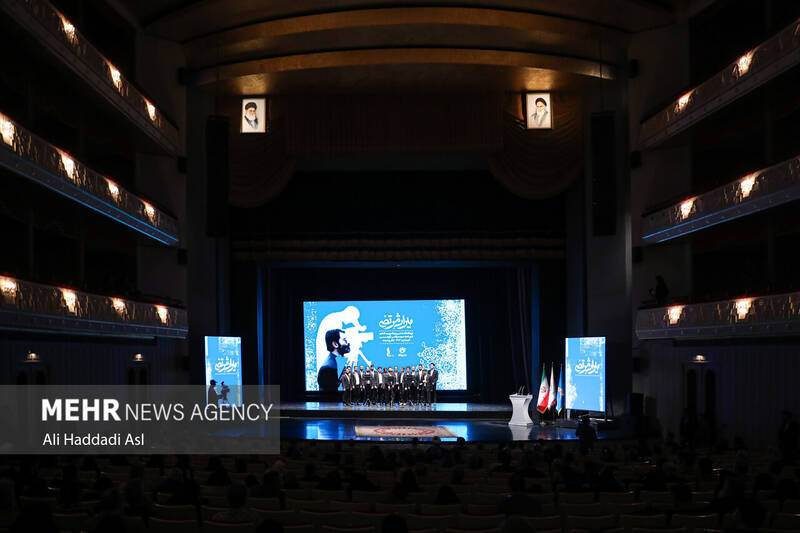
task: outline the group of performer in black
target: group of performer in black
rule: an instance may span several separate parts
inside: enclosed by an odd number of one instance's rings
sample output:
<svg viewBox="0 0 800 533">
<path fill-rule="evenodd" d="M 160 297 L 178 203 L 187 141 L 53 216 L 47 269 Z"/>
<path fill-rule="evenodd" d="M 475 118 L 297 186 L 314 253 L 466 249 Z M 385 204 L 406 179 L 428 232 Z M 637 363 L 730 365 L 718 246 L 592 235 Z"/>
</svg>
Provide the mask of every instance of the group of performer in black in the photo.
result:
<svg viewBox="0 0 800 533">
<path fill-rule="evenodd" d="M 423 365 L 419 364 L 417 368 L 408 365 L 404 369 L 396 367 L 376 368 L 372 365 L 365 369 L 363 364 L 356 369 L 347 366 L 343 369 L 340 379 L 343 392 L 342 400 L 345 405 L 416 405 L 430 405 L 432 398 L 435 405 L 437 399 L 436 388 L 438 380 L 438 371 L 432 362 L 429 370 L 423 369 Z"/>
</svg>

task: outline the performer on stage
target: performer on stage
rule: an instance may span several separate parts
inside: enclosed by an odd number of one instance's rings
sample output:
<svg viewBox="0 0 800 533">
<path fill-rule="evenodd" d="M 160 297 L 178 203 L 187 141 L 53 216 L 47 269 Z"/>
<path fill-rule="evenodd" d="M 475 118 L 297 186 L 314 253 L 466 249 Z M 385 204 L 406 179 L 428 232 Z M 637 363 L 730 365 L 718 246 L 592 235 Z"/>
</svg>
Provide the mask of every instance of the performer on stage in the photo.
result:
<svg viewBox="0 0 800 533">
<path fill-rule="evenodd" d="M 420 403 L 424 405 L 429 405 L 430 401 L 429 386 L 429 377 L 427 371 L 423 369 L 419 387 Z"/>
<path fill-rule="evenodd" d="M 414 387 L 414 374 L 411 370 L 411 366 L 407 366 L 404 375 L 403 379 L 404 395 L 405 405 L 412 405 L 413 401 L 412 391 Z"/>
<path fill-rule="evenodd" d="M 416 396 L 416 403 L 419 404 L 423 402 L 423 392 L 422 388 L 423 378 L 423 372 L 424 372 L 422 364 L 419 364 L 415 372 L 416 382 L 415 392 Z"/>
<path fill-rule="evenodd" d="M 384 403 L 385 393 L 385 375 L 383 371 L 383 368 L 379 366 L 376 373 L 375 389 L 376 393 L 376 402 L 379 406 Z"/>
<path fill-rule="evenodd" d="M 431 389 L 432 401 L 435 406 L 437 402 L 437 393 L 438 371 L 435 367 L 435 363 L 430 363 L 429 377 L 429 381 Z M 429 404 L 431 400 L 429 397 Z"/>
<path fill-rule="evenodd" d="M 405 368 L 401 366 L 398 376 L 398 401 L 399 405 L 405 405 Z"/>
<path fill-rule="evenodd" d="M 364 366 L 363 364 L 359 366 L 359 382 L 358 399 L 358 403 L 362 404 L 362 405 L 366 404 L 366 386 L 364 381 L 366 376 Z"/>
<path fill-rule="evenodd" d="M 395 379 L 394 370 L 389 366 L 386 371 L 386 402 L 390 405 L 394 405 L 394 385 Z"/>
<path fill-rule="evenodd" d="M 364 382 L 365 392 L 364 405 L 374 405 L 374 365 L 370 365 L 366 370 L 364 374 Z"/>
<path fill-rule="evenodd" d="M 395 376 L 393 391 L 393 395 L 394 401 L 400 404 L 402 395 L 402 378 L 401 373 L 397 365 L 394 368 L 394 378 Z"/>
<path fill-rule="evenodd" d="M 359 371 L 354 367 L 351 374 L 351 401 L 354 405 L 359 403 L 360 399 L 361 379 L 361 375 Z"/>
<path fill-rule="evenodd" d="M 352 386 L 353 376 L 351 373 L 351 367 L 347 366 L 344 370 L 341 380 L 343 391 L 342 399 L 345 406 L 350 406 L 352 403 Z"/>
</svg>

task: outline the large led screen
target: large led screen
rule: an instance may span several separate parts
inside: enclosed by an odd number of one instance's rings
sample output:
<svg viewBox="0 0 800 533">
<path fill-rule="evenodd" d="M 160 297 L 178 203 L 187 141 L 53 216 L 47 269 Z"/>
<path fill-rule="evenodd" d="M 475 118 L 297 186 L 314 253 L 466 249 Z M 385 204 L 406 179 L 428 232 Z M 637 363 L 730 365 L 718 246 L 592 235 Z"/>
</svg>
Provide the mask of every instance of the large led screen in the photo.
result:
<svg viewBox="0 0 800 533">
<path fill-rule="evenodd" d="M 581 338 L 566 338 L 565 364 L 566 368 L 566 396 L 565 407 L 569 409 L 593 411 L 605 411 L 605 374 L 606 360 L 605 353 L 606 337 L 583 337 Z"/>
<path fill-rule="evenodd" d="M 210 386 L 211 379 L 217 383 L 214 388 L 219 398 L 218 404 L 225 403 L 236 405 L 241 405 L 242 401 L 241 394 L 242 379 L 241 358 L 241 337 L 227 337 L 205 336 L 205 347 L 206 387 Z"/>
<path fill-rule="evenodd" d="M 318 374 L 324 365 L 329 371 L 333 365 L 338 376 L 345 366 L 401 367 L 422 365 L 427 370 L 432 362 L 439 373 L 437 390 L 467 390 L 466 373 L 465 300 L 402 300 L 398 301 L 308 301 L 303 304 L 304 320 L 305 387 L 307 391 L 319 391 Z M 326 342 L 326 333 L 330 340 L 341 334 L 327 334 L 336 330 L 344 331 L 344 343 L 349 344 L 349 352 L 344 354 L 328 350 L 332 345 Z"/>
</svg>

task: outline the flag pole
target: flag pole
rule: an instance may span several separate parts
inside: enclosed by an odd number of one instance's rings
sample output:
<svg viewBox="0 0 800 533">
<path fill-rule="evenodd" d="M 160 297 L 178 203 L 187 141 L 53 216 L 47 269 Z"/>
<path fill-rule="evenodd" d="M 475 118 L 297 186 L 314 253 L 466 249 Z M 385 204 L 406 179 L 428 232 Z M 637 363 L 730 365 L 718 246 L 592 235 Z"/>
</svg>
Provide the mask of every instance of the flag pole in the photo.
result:
<svg viewBox="0 0 800 533">
<path fill-rule="evenodd" d="M 560 365 L 559 380 L 559 385 L 557 389 L 557 399 L 556 406 L 561 405 L 561 409 L 563 410 L 563 405 L 561 401 L 561 390 L 563 390 L 564 385 L 562 382 L 563 365 Z M 557 409 L 558 418 L 560 418 L 560 410 Z"/>
<path fill-rule="evenodd" d="M 542 395 L 542 387 L 546 382 L 546 363 L 543 363 L 542 378 L 540 382 L 539 393 L 537 396 L 537 410 L 539 413 L 540 421 L 540 425 L 543 426 L 545 425 L 544 410 L 541 409 Z"/>
<path fill-rule="evenodd" d="M 556 396 L 554 396 L 555 400 L 554 402 L 551 402 L 553 407 L 552 408 L 553 422 L 554 428 L 556 425 L 556 420 L 557 414 L 556 410 L 557 400 L 558 388 L 556 385 L 555 392 Z M 553 375 L 554 369 L 554 362 L 552 362 L 551 365 L 551 375 Z M 553 386 L 551 383 L 551 387 Z"/>
</svg>

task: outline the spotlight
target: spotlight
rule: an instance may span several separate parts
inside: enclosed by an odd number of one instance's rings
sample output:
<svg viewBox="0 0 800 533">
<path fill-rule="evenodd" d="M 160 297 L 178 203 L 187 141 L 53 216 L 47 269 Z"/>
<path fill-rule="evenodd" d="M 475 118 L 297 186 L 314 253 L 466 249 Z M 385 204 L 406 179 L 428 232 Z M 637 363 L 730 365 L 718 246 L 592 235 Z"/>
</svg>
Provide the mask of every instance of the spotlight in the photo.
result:
<svg viewBox="0 0 800 533">
<path fill-rule="evenodd" d="M 12 298 L 16 296 L 17 290 L 17 285 L 16 281 L 10 278 L 0 277 L 0 290 L 6 298 Z"/>
<path fill-rule="evenodd" d="M 753 299 L 751 298 L 743 298 L 735 300 L 735 307 L 737 318 L 740 320 L 744 320 L 747 316 L 751 308 Z"/>
<path fill-rule="evenodd" d="M 690 102 L 693 91 L 689 91 L 680 97 L 675 107 L 675 113 L 679 113 L 683 111 Z"/>
<path fill-rule="evenodd" d="M 693 362 L 696 363 L 703 364 L 701 363 L 706 363 L 707 361 L 706 357 L 704 355 L 698 354 L 693 357 Z"/>
<path fill-rule="evenodd" d="M 3 115 L 0 115 L 0 136 L 2 136 L 3 142 L 9 146 L 13 146 L 14 139 L 15 133 L 15 127 L 12 121 Z"/>
<path fill-rule="evenodd" d="M 65 302 L 67 308 L 71 313 L 75 314 L 76 312 L 77 296 L 75 292 L 71 290 L 67 289 L 62 289 L 62 295 Z"/>
<path fill-rule="evenodd" d="M 29 363 L 36 363 L 40 362 L 40 358 L 38 354 L 34 352 L 29 351 L 26 356 L 26 357 L 25 361 Z"/>
<path fill-rule="evenodd" d="M 67 19 L 62 14 L 58 13 L 60 19 L 62 24 L 62 28 L 67 38 L 70 43 L 75 44 L 77 40 L 76 34 L 76 30 L 73 24 Z"/>
<path fill-rule="evenodd" d="M 749 51 L 743 55 L 738 59 L 736 64 L 737 72 L 739 77 L 743 76 L 748 73 L 754 55 L 754 51 Z"/>
<path fill-rule="evenodd" d="M 679 305 L 669 307 L 667 312 L 668 316 L 668 320 L 670 325 L 674 325 L 678 323 L 682 314 L 684 306 Z"/>
<path fill-rule="evenodd" d="M 680 206 L 681 219 L 685 219 L 689 217 L 693 208 L 695 199 L 691 198 L 681 203 Z"/>
<path fill-rule="evenodd" d="M 143 202 L 144 209 L 145 213 L 150 220 L 154 222 L 155 214 L 155 210 L 153 206 L 146 202 Z"/>
<path fill-rule="evenodd" d="M 156 118 L 156 108 L 149 100 L 145 99 L 145 103 L 147 111 L 148 114 L 151 120 L 155 122 Z"/>
<path fill-rule="evenodd" d="M 122 314 L 125 312 L 126 306 L 125 301 L 121 299 L 117 298 L 112 298 L 112 304 L 115 310 L 118 314 Z"/>
<path fill-rule="evenodd" d="M 744 178 L 739 182 L 739 186 L 740 192 L 743 198 L 747 198 L 750 194 L 754 186 L 757 176 L 757 172 L 749 175 Z"/>
<path fill-rule="evenodd" d="M 169 316 L 168 310 L 165 306 L 161 305 L 156 305 L 156 310 L 159 317 L 162 323 L 166 324 L 168 320 L 168 316 Z"/>
<path fill-rule="evenodd" d="M 119 188 L 113 181 L 106 179 L 109 192 L 115 201 L 119 201 L 119 195 L 120 193 Z"/>
<path fill-rule="evenodd" d="M 59 150 L 60 157 L 62 165 L 66 173 L 69 178 L 74 180 L 75 167 L 75 163 L 73 159 L 65 152 Z"/>
<path fill-rule="evenodd" d="M 132 359 L 135 362 L 143 362 L 144 360 L 144 358 L 142 354 L 140 353 L 138 353 L 134 355 Z"/>
<path fill-rule="evenodd" d="M 107 64 L 113 85 L 119 90 L 121 90 L 122 82 L 121 75 L 119 71 L 114 65 L 107 61 Z"/>
</svg>

